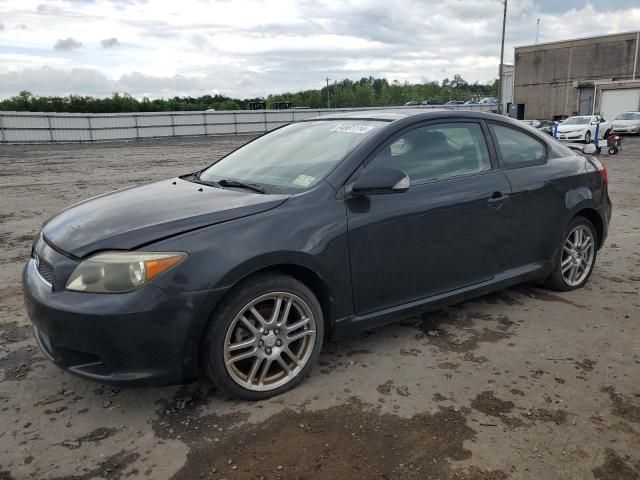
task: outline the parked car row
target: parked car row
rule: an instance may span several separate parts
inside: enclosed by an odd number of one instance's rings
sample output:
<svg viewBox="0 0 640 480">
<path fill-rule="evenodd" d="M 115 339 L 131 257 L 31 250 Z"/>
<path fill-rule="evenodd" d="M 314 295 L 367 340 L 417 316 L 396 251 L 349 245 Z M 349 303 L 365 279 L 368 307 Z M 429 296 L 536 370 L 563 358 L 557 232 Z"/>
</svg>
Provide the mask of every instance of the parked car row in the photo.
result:
<svg viewBox="0 0 640 480">
<path fill-rule="evenodd" d="M 609 122 L 601 115 L 593 115 L 573 116 L 559 122 L 551 120 L 531 119 L 522 121 L 530 126 L 544 133 L 555 136 L 558 140 L 589 143 L 596 138 L 603 140 L 613 133 L 620 134 L 640 134 L 640 112 L 626 112 L 617 116 L 613 122 Z M 467 101 L 457 100 L 450 100 L 444 104 L 445 106 L 478 104 L 483 105 L 496 105 L 498 100 L 494 97 L 487 97 L 480 100 L 471 100 Z M 404 106 L 433 105 L 440 105 L 439 101 L 432 99 L 419 103 L 415 101 L 406 102 Z"/>
<path fill-rule="evenodd" d="M 622 134 L 640 134 L 640 112 L 626 112 L 617 116 L 613 122 L 608 122 L 602 115 L 574 116 L 560 122 L 548 120 L 523 120 L 523 122 L 541 131 L 550 135 L 554 135 L 554 131 L 558 139 L 564 141 L 581 141 L 588 143 L 595 139 L 597 131 L 598 139 L 606 139 L 611 133 Z"/>
<path fill-rule="evenodd" d="M 486 97 L 479 100 L 470 100 L 466 101 L 462 100 L 450 100 L 443 104 L 445 105 L 468 105 L 472 104 L 489 105 L 497 105 L 497 97 Z M 404 105 L 407 106 L 430 105 L 443 105 L 439 100 L 433 99 L 429 99 L 421 102 L 413 101 L 406 102 Z"/>
</svg>

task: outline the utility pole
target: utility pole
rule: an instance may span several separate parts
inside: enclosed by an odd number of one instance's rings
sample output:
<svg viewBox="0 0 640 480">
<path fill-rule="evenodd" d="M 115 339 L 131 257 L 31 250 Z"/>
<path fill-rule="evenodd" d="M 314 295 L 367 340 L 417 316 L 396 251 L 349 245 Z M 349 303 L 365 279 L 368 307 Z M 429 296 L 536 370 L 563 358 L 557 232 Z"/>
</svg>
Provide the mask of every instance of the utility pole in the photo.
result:
<svg viewBox="0 0 640 480">
<path fill-rule="evenodd" d="M 329 110 L 330 106 L 330 99 L 329 84 L 330 78 L 328 77 L 326 77 L 325 81 L 326 81 L 327 99 L 327 107 Z"/>
<path fill-rule="evenodd" d="M 540 24 L 540 18 L 538 18 L 537 21 L 537 30 L 536 35 L 535 44 L 538 44 L 539 40 Z"/>
<path fill-rule="evenodd" d="M 503 18 L 502 33 L 501 48 L 499 69 L 498 88 L 498 114 L 502 114 L 502 88 L 503 68 L 504 54 L 505 32 L 506 25 L 507 7 L 507 0 L 503 0 L 504 6 Z"/>
</svg>

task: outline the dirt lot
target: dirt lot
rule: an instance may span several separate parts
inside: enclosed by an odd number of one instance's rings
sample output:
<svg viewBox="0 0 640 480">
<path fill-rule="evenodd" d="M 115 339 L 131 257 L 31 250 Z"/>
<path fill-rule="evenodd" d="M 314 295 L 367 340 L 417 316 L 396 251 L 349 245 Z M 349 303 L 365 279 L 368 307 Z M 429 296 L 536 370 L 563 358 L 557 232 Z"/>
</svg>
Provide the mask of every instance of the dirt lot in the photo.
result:
<svg viewBox="0 0 640 480">
<path fill-rule="evenodd" d="M 627 139 L 624 152 L 616 157 L 603 156 L 609 167 L 614 216 L 610 234 L 589 284 L 580 291 L 560 295 L 530 286 L 519 287 L 397 323 L 342 342 L 327 344 L 313 375 L 298 389 L 272 400 L 251 404 L 225 398 L 207 381 L 185 386 L 121 391 L 80 380 L 53 367 L 36 348 L 22 304 L 19 278 L 33 236 L 45 218 L 71 203 L 113 189 L 189 172 L 248 139 L 235 137 L 87 146 L 0 146 L 0 475 L 0 479 L 133 479 L 140 478 L 273 479 L 559 479 L 640 480 L 640 138 Z"/>
</svg>

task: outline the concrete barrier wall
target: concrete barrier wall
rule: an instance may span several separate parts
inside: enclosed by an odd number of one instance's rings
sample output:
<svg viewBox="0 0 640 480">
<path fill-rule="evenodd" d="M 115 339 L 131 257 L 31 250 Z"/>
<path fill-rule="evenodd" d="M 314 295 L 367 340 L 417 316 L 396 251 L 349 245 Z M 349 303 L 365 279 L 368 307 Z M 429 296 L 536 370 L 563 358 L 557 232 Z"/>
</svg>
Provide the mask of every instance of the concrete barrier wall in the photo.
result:
<svg viewBox="0 0 640 480">
<path fill-rule="evenodd" d="M 403 111 L 408 107 L 377 107 L 371 108 L 336 109 L 296 109 L 288 110 L 164 112 L 103 114 L 42 113 L 24 112 L 0 112 L 0 143 L 73 143 L 113 141 L 149 138 L 262 133 L 289 123 L 332 113 L 383 109 L 390 111 Z M 497 106 L 485 105 L 460 105 L 458 106 L 428 106 L 410 107 L 425 109 L 444 108 L 456 110 L 493 111 Z"/>
</svg>

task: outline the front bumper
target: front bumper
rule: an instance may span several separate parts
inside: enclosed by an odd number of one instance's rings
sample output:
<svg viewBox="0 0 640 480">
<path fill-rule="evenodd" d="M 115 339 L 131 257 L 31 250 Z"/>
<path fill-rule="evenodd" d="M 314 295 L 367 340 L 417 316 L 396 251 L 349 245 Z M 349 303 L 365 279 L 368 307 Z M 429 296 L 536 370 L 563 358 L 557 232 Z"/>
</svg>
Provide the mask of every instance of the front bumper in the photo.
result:
<svg viewBox="0 0 640 480">
<path fill-rule="evenodd" d="M 35 260 L 31 258 L 23 270 L 23 291 L 26 310 L 33 324 L 35 337 L 41 349 L 52 362 L 71 373 L 100 382 L 118 385 L 162 385 L 186 382 L 196 378 L 198 371 L 198 351 L 201 337 L 210 313 L 221 292 L 169 293 L 152 285 L 147 285 L 136 291 L 124 294 L 95 294 L 66 291 L 44 281 L 37 269 Z M 45 245 L 39 255 L 52 265 L 68 262 L 67 258 Z"/>
<path fill-rule="evenodd" d="M 613 127 L 613 132 L 617 134 L 636 134 L 640 133 L 640 127 L 629 128 L 625 128 L 617 127 L 619 128 Z"/>
<path fill-rule="evenodd" d="M 557 139 L 560 140 L 583 140 L 585 136 L 585 133 L 583 132 L 562 133 L 558 132 L 557 135 Z"/>
</svg>

